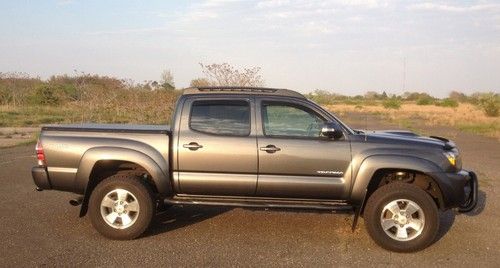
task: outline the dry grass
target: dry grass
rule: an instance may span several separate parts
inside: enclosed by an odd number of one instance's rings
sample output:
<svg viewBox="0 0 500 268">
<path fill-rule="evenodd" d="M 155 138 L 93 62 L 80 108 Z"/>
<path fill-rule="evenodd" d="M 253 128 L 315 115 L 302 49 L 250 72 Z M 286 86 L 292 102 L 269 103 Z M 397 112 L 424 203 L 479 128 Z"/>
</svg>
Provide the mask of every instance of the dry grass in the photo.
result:
<svg viewBox="0 0 500 268">
<path fill-rule="evenodd" d="M 483 111 L 476 106 L 462 103 L 457 107 L 445 107 L 430 105 L 417 105 L 413 103 L 403 103 L 400 109 L 387 109 L 381 106 L 358 106 L 343 104 L 329 105 L 325 107 L 340 116 L 350 113 L 358 113 L 379 114 L 385 118 L 395 122 L 417 120 L 421 121 L 428 126 L 448 126 L 458 128 L 462 130 L 494 137 L 500 140 L 500 117 L 489 117 L 485 115 Z"/>
<path fill-rule="evenodd" d="M 7 105 L 0 105 L 0 127 L 14 127 L 37 126 L 45 124 L 70 123 L 85 123 L 89 122 L 98 123 L 123 123 L 146 124 L 168 124 L 170 120 L 177 95 L 171 92 L 161 91 L 148 92 L 144 91 L 131 91 L 121 95 L 105 92 L 102 94 L 95 94 L 82 101 L 75 101 L 56 106 L 46 105 L 19 106 Z"/>
</svg>

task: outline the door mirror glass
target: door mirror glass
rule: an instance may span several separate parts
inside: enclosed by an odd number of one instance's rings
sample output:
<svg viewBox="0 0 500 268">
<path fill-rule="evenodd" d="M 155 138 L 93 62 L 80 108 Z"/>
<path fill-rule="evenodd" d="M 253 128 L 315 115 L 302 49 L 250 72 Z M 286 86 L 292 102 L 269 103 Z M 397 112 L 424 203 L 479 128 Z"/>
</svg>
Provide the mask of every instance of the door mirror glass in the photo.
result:
<svg viewBox="0 0 500 268">
<path fill-rule="evenodd" d="M 335 139 L 339 139 L 343 137 L 343 133 L 341 127 L 337 124 L 333 122 L 328 122 L 324 124 L 321 130 L 321 134 L 324 136 Z"/>
</svg>

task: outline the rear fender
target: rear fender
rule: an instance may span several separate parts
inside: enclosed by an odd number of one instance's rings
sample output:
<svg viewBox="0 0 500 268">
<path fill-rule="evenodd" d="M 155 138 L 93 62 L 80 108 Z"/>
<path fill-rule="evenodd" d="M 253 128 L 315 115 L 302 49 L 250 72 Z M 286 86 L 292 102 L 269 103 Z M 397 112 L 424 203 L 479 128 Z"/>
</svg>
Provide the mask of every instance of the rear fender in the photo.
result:
<svg viewBox="0 0 500 268">
<path fill-rule="evenodd" d="M 159 194 L 166 197 L 172 193 L 171 181 L 170 181 L 168 164 L 159 153 L 149 152 L 152 156 L 149 156 L 141 152 L 132 149 L 113 147 L 96 147 L 87 150 L 81 159 L 75 181 L 75 186 L 79 189 L 83 189 L 84 195 L 80 216 L 84 216 L 86 213 L 91 191 L 90 187 L 91 183 L 90 179 L 93 169 L 98 161 L 122 161 L 131 162 L 141 166 L 150 174 Z"/>
</svg>

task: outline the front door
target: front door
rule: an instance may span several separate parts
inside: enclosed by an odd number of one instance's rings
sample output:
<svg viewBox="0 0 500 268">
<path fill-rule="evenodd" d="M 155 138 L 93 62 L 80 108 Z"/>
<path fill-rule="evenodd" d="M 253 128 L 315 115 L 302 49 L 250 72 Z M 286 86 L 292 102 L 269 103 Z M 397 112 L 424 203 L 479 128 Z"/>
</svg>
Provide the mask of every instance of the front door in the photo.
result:
<svg viewBox="0 0 500 268">
<path fill-rule="evenodd" d="M 218 98 L 187 99 L 182 109 L 182 117 L 179 128 L 177 150 L 178 156 L 177 171 L 173 174 L 178 177 L 179 188 L 181 194 L 203 195 L 248 196 L 255 194 L 257 175 L 257 153 L 255 133 L 252 129 L 254 118 L 253 98 L 239 98 L 231 97 L 230 99 Z"/>
<path fill-rule="evenodd" d="M 260 119 L 258 143 L 259 167 L 259 173 L 257 187 L 257 195 L 264 197 L 302 198 L 309 199 L 331 199 L 338 200 L 345 199 L 349 190 L 350 182 L 346 182 L 345 177 L 351 158 L 350 145 L 347 139 L 334 140 L 321 136 L 321 128 L 328 119 L 317 108 L 303 101 L 287 101 L 258 99 Z"/>
</svg>

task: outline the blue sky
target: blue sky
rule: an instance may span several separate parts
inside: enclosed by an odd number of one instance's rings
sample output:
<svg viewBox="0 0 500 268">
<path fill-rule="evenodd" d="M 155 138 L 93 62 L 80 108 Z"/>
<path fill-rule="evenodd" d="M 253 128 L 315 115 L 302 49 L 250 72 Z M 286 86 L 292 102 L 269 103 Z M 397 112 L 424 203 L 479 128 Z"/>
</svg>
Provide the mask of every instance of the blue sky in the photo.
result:
<svg viewBox="0 0 500 268">
<path fill-rule="evenodd" d="M 62 0 L 58 1 L 0 1 L 0 72 L 18 71 L 45 78 L 53 74 L 73 74 L 74 70 L 133 79 L 139 82 L 145 80 L 158 80 L 163 69 L 171 69 L 178 87 L 188 86 L 191 79 L 202 76 L 198 63 L 227 62 L 237 67 L 260 66 L 267 86 L 291 88 L 304 92 L 322 88 L 345 94 L 357 94 L 372 90 L 400 93 L 404 90 L 425 91 L 437 96 L 446 96 L 452 89 L 466 92 L 483 91 L 500 91 L 500 1 L 437 1 L 341 0 L 333 1 L 297 0 L 246 1 L 228 0 L 185 1 L 94 1 Z"/>
</svg>

